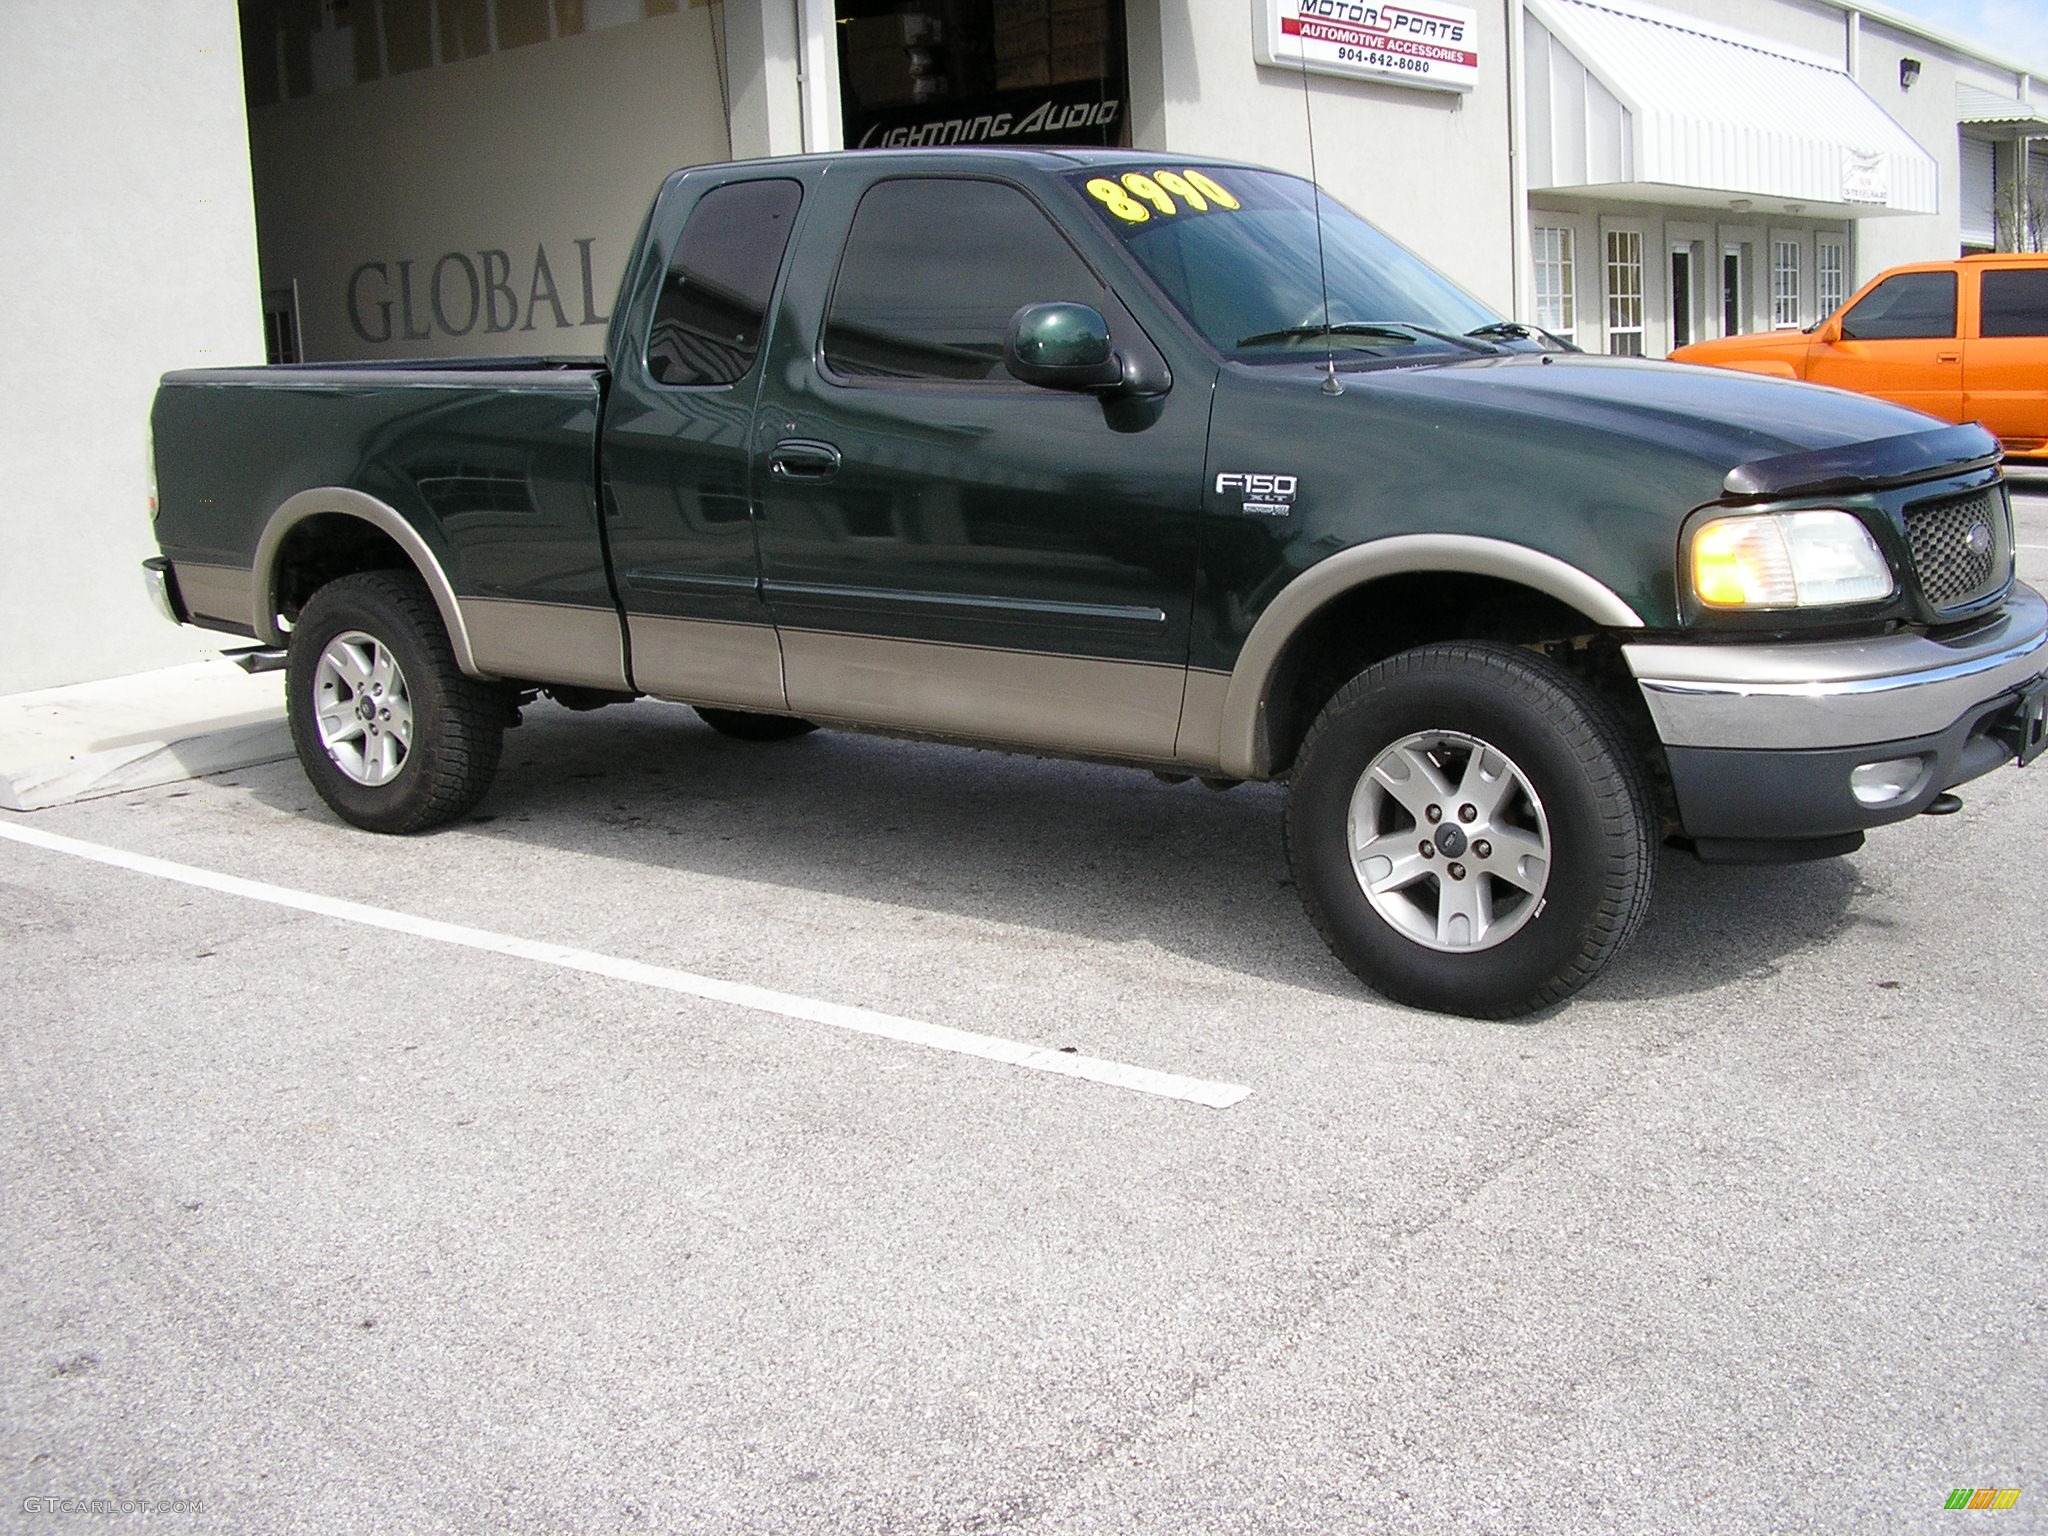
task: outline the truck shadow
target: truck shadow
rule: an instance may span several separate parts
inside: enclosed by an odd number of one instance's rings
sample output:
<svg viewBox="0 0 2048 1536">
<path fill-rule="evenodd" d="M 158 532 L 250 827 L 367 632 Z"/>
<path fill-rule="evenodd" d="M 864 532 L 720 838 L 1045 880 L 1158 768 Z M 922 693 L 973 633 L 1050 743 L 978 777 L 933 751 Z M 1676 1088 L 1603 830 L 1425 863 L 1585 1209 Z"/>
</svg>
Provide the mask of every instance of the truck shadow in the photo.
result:
<svg viewBox="0 0 2048 1536">
<path fill-rule="evenodd" d="M 1145 772 L 828 731 L 769 745 L 720 738 L 684 708 L 645 701 L 578 716 L 544 701 L 510 734 L 496 787 L 460 834 L 618 862 L 793 888 L 1116 942 L 1140 941 L 1228 971 L 1334 996 L 1367 995 L 1326 950 L 1303 915 L 1283 856 L 1280 788 L 1250 784 L 1220 795 L 1195 784 L 1168 785 Z M 1665 849 L 1652 914 L 1632 947 L 1586 996 L 1634 1001 L 1688 994 L 1774 969 L 1785 957 L 1825 942 L 1848 922 L 1858 877 L 1846 861 L 1772 869 L 1712 869 Z M 294 768 L 252 788 L 281 809 L 308 801 Z"/>
</svg>

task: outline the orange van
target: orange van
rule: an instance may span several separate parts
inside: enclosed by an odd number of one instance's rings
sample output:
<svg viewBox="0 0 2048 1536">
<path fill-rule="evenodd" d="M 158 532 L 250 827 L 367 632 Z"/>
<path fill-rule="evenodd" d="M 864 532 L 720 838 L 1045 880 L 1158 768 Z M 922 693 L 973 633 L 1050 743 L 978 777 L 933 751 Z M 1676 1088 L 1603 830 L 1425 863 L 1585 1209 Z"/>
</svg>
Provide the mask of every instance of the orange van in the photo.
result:
<svg viewBox="0 0 2048 1536">
<path fill-rule="evenodd" d="M 1701 342 L 1673 351 L 1671 359 L 1827 384 L 1888 399 L 1952 422 L 1977 422 L 1996 435 L 2011 456 L 2048 459 L 2048 254 L 1999 254 L 1901 266 L 1879 274 L 1832 316 L 1811 331 L 1781 331 Z"/>
</svg>

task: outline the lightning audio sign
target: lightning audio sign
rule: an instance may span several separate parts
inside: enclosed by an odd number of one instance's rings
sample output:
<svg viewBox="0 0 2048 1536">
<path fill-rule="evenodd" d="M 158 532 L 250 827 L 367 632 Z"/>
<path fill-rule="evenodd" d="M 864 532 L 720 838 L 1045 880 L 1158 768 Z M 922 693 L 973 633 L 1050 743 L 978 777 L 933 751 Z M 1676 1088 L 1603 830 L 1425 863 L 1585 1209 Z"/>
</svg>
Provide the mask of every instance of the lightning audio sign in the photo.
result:
<svg viewBox="0 0 2048 1536">
<path fill-rule="evenodd" d="M 1263 64 L 1420 88 L 1461 92 L 1473 89 L 1478 80 L 1477 12 L 1446 0 L 1262 0 L 1262 19 L 1254 55 Z"/>
</svg>

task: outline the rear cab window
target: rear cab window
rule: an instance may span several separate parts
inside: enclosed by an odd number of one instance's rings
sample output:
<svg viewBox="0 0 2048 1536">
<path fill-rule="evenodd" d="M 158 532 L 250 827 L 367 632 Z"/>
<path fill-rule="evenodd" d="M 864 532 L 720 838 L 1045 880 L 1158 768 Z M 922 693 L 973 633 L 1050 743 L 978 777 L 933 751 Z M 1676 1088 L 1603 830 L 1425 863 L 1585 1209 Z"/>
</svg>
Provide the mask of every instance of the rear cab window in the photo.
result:
<svg viewBox="0 0 2048 1536">
<path fill-rule="evenodd" d="M 1986 270 L 1981 275 L 1979 336 L 1986 337 L 2048 337 L 2048 265 L 2036 269 Z"/>
<path fill-rule="evenodd" d="M 646 350 L 647 373 L 657 383 L 672 386 L 718 386 L 734 384 L 751 370 L 759 353 L 766 314 L 801 199 L 800 183 L 785 178 L 730 183 L 707 192 L 692 208 L 678 240 L 656 304 Z"/>
</svg>

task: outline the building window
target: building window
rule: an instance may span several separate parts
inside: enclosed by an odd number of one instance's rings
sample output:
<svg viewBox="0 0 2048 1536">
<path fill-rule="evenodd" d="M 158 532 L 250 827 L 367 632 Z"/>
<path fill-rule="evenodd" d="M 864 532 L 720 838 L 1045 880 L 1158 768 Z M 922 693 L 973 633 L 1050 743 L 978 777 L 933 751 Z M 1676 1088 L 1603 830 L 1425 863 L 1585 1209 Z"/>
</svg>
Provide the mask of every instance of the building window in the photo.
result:
<svg viewBox="0 0 2048 1536">
<path fill-rule="evenodd" d="M 1537 227 L 1533 230 L 1536 304 L 1535 323 L 1541 328 L 1567 336 L 1576 326 L 1575 303 L 1575 233 L 1570 227 Z"/>
<path fill-rule="evenodd" d="M 1644 356 L 1644 282 L 1641 232 L 1616 230 L 1606 235 L 1607 312 L 1608 352 L 1615 355 Z"/>
<path fill-rule="evenodd" d="M 1840 308 L 1846 296 L 1846 245 L 1841 239 L 1821 236 L 1817 245 L 1817 308 L 1822 316 L 1831 315 Z"/>
<path fill-rule="evenodd" d="M 1771 298 L 1773 327 L 1781 328 L 1797 328 L 1800 323 L 1800 296 L 1801 278 L 1800 245 L 1798 241 L 1774 240 L 1772 245 Z"/>
</svg>

